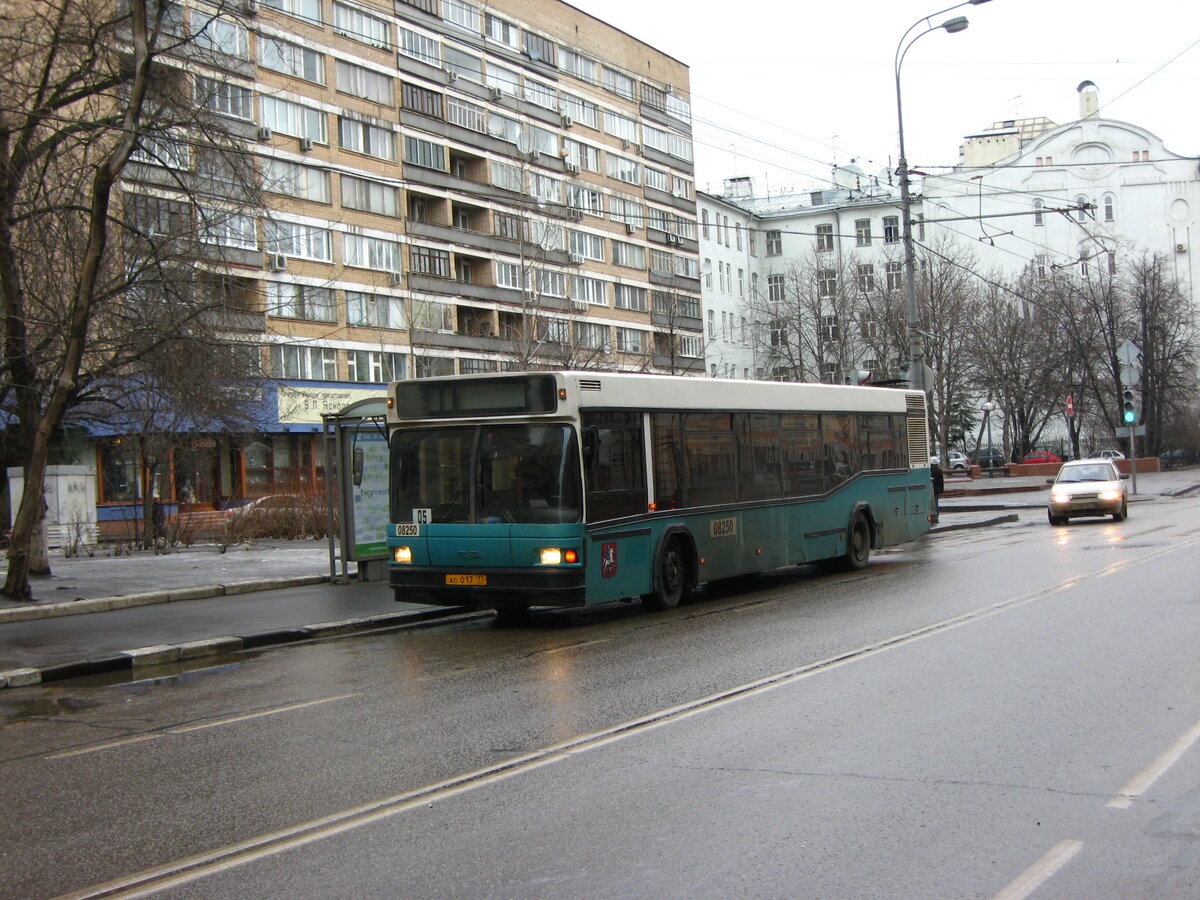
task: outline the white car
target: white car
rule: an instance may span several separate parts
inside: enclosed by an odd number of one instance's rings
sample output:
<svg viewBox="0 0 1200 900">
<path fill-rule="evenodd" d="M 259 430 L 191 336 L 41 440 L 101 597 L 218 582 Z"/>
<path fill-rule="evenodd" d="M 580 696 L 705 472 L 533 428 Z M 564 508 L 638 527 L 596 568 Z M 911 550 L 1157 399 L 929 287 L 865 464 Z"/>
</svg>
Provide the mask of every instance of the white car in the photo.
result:
<svg viewBox="0 0 1200 900">
<path fill-rule="evenodd" d="M 1047 508 L 1049 523 L 1054 526 L 1065 525 L 1070 518 L 1081 516 L 1111 516 L 1114 521 L 1123 521 L 1127 516 L 1127 499 L 1125 483 L 1113 460 L 1085 459 L 1063 463 L 1051 485 Z"/>
<path fill-rule="evenodd" d="M 1090 458 L 1095 459 L 1118 460 L 1126 458 L 1123 452 L 1113 449 L 1105 449 L 1093 453 Z"/>
<path fill-rule="evenodd" d="M 969 461 L 965 454 L 960 451 L 951 450 L 947 455 L 948 461 L 948 465 L 942 468 L 954 471 L 965 471 L 969 465 Z M 931 464 L 941 465 L 941 459 L 940 455 L 932 455 L 930 458 Z"/>
</svg>

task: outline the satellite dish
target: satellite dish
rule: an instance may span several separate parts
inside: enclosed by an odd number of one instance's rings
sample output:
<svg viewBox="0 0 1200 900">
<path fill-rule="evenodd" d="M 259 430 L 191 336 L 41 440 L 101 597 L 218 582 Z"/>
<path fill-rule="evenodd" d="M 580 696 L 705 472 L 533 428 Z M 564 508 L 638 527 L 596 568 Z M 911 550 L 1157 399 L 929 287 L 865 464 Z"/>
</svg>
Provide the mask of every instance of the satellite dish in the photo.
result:
<svg viewBox="0 0 1200 900">
<path fill-rule="evenodd" d="M 516 142 L 518 150 L 524 154 L 529 154 L 535 149 L 535 145 L 532 136 L 527 129 L 522 128 L 518 133 Z"/>
</svg>

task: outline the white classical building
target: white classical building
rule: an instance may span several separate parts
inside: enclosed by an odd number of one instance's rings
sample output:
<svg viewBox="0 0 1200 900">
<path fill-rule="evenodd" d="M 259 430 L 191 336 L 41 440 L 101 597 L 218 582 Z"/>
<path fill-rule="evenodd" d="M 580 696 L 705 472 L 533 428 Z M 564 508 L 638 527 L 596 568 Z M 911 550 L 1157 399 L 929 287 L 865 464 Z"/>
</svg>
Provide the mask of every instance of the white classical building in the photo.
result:
<svg viewBox="0 0 1200 900">
<path fill-rule="evenodd" d="M 1116 266 L 1122 258 L 1159 253 L 1168 259 L 1181 286 L 1196 299 L 1200 262 L 1200 161 L 1168 151 L 1159 137 L 1136 125 L 1099 116 L 1098 91 L 1090 81 L 1079 85 L 1080 119 L 1060 126 L 1044 118 L 1000 122 L 963 140 L 959 166 L 949 173 L 927 175 L 913 186 L 914 239 L 924 245 L 951 238 L 970 247 L 979 272 L 995 271 L 1015 275 L 1027 268 Z M 883 174 L 871 177 L 851 166 L 835 171 L 836 188 L 755 196 L 749 178 L 728 179 L 722 196 L 697 193 L 706 327 L 706 367 L 709 373 L 738 377 L 787 377 L 772 361 L 769 341 L 751 339 L 742 325 L 748 298 L 770 299 L 771 292 L 801 269 L 814 279 L 816 295 L 834 297 L 837 278 L 854 280 L 862 292 L 903 290 L 899 191 Z M 857 359 L 840 358 L 822 363 L 821 378 L 839 382 L 848 370 L 863 368 L 895 378 L 907 348 L 890 348 L 887 358 L 871 358 L 860 340 Z M 830 321 L 821 326 L 831 330 L 851 324 Z M 728 237 L 728 227 L 735 227 L 733 244 Z"/>
</svg>

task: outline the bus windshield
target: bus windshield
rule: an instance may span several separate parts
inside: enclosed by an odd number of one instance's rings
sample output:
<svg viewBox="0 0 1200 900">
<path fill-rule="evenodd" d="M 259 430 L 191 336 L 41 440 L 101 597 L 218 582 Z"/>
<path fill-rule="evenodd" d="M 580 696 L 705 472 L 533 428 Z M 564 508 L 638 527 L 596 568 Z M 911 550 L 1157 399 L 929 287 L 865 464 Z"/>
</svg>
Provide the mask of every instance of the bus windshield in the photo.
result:
<svg viewBox="0 0 1200 900">
<path fill-rule="evenodd" d="M 581 491 L 579 458 L 574 430 L 565 425 L 491 424 L 479 426 L 449 426 L 441 428 L 400 429 L 393 434 L 391 450 L 392 487 L 390 516 L 393 522 L 465 523 L 571 523 L 581 521 Z"/>
</svg>

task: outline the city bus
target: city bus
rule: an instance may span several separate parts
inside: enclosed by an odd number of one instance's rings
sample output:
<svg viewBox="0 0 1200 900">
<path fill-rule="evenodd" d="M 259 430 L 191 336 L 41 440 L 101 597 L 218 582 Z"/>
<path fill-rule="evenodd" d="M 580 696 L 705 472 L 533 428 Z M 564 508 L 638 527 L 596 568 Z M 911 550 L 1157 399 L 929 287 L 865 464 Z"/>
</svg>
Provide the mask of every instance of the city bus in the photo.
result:
<svg viewBox="0 0 1200 900">
<path fill-rule="evenodd" d="M 871 551 L 913 540 L 927 531 L 933 506 L 924 396 L 920 391 L 821 384 L 743 381 L 607 372 L 556 371 L 445 377 L 396 382 L 389 385 L 389 580 L 396 600 L 489 609 L 511 617 L 533 606 L 576 607 L 638 598 L 651 610 L 671 609 L 701 583 L 798 564 L 848 570 L 865 568 Z"/>
</svg>

